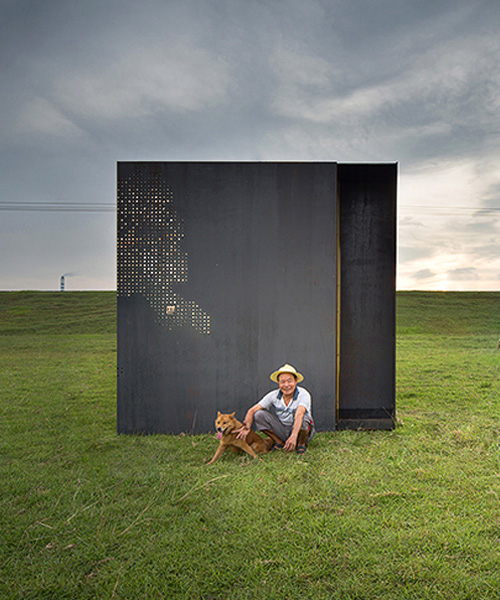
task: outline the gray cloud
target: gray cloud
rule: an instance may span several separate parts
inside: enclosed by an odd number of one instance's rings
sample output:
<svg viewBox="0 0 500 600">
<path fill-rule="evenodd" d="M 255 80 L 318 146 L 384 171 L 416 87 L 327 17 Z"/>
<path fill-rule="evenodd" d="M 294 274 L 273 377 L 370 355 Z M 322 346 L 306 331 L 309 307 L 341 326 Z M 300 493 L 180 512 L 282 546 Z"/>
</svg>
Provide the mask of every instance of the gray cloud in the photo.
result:
<svg viewBox="0 0 500 600">
<path fill-rule="evenodd" d="M 485 208 L 493 208 L 498 210 L 500 207 L 500 182 L 489 185 L 482 198 L 482 203 Z"/>
<path fill-rule="evenodd" d="M 477 280 L 479 276 L 476 269 L 471 267 L 472 268 L 459 268 L 450 270 L 446 273 L 448 277 L 454 280 Z"/>
<path fill-rule="evenodd" d="M 487 259 L 498 259 L 500 256 L 500 243 L 493 243 L 477 246 L 471 246 L 470 252 L 477 257 L 482 260 Z"/>
<path fill-rule="evenodd" d="M 417 280 L 426 280 L 433 279 L 436 275 L 437 274 L 428 269 L 423 269 L 413 273 L 412 277 Z"/>
<path fill-rule="evenodd" d="M 133 119 L 154 114 L 161 114 L 166 111 L 185 112 L 210 109 L 226 99 L 229 78 L 226 64 L 215 55 L 201 49 L 183 44 L 175 44 L 168 48 L 144 48 L 113 57 L 97 70 L 73 74 L 66 73 L 55 82 L 53 93 L 68 111 L 84 118 L 113 119 Z"/>
<path fill-rule="evenodd" d="M 399 245 L 399 262 L 411 262 L 417 260 L 421 260 L 433 255 L 436 251 L 433 247 L 417 246 L 405 246 Z"/>
<path fill-rule="evenodd" d="M 426 204 L 488 208 L 500 206 L 499 142 L 500 74 L 496 67 L 500 46 L 497 30 L 500 5 L 492 0 L 475 3 L 456 1 L 405 3 L 389 0 L 373 3 L 364 1 L 285 0 L 223 3 L 216 0 L 114 0 L 17 2 L 3 2 L 0 53 L 2 69 L 0 154 L 4 168 L 0 186 L 3 200 L 11 202 L 41 201 L 104 202 L 114 201 L 116 160 L 276 160 L 401 161 L 401 203 Z M 66 270 L 76 270 L 81 287 L 114 288 L 114 224 L 112 216 L 3 213 L 0 225 L 0 252 L 14 258 L 0 270 L 0 287 L 46 287 Z M 400 212 L 400 273 L 424 284 L 436 274 L 463 284 L 460 274 L 474 260 L 493 255 L 499 220 L 493 212 L 486 218 L 457 214 L 438 219 L 432 212 Z M 481 265 L 474 264 L 479 282 L 494 279 Z M 53 245 L 59 231 L 60 241 L 58 257 Z M 71 264 L 62 264 L 61 253 Z"/>
</svg>

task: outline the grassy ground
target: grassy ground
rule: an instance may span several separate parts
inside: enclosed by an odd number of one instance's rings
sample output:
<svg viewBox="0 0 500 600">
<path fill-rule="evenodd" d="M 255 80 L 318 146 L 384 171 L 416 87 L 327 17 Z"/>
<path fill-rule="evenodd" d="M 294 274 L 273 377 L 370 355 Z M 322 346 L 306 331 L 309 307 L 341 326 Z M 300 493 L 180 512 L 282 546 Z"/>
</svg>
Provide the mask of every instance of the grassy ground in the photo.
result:
<svg viewBox="0 0 500 600">
<path fill-rule="evenodd" d="M 304 458 L 276 452 L 257 462 L 229 454 L 210 468 L 204 464 L 216 447 L 214 436 L 117 436 L 115 432 L 115 370 L 114 293 L 0 293 L 0 533 L 0 598 L 230 599 L 234 600 L 353 599 L 500 599 L 500 407 L 500 350 L 495 349 L 500 335 L 500 294 L 398 293 L 397 403 L 400 425 L 393 432 L 342 432 L 317 435 Z"/>
</svg>

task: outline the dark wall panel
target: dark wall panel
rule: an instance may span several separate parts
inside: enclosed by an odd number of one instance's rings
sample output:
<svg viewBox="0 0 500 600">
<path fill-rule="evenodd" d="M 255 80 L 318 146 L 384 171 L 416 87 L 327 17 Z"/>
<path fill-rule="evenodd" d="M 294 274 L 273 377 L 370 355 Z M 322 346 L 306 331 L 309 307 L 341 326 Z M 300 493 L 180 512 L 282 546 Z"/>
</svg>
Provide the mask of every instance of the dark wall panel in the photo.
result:
<svg viewBox="0 0 500 600">
<path fill-rule="evenodd" d="M 340 262 L 340 310 L 338 426 L 342 428 L 393 427 L 395 412 L 395 300 L 397 164 L 344 164 L 339 166 Z"/>
<path fill-rule="evenodd" d="M 307 376 L 303 384 L 313 394 L 313 410 L 318 429 L 335 428 L 335 395 L 336 211 L 337 165 L 333 163 L 120 163 L 118 167 L 118 432 L 146 432 L 211 431 L 216 410 L 235 411 L 242 418 L 246 409 L 274 386 L 268 378 L 270 372 L 288 361 Z"/>
</svg>

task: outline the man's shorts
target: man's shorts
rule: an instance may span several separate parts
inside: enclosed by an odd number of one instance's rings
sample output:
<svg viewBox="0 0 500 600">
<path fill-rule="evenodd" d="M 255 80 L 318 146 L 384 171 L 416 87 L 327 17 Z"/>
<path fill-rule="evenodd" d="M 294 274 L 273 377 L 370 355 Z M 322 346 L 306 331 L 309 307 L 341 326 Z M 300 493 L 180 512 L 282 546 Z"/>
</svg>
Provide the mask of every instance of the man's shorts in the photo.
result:
<svg viewBox="0 0 500 600">
<path fill-rule="evenodd" d="M 292 433 L 293 425 L 289 426 L 285 425 L 272 413 L 264 409 L 259 409 L 254 415 L 254 420 L 256 431 L 270 430 L 274 432 L 281 440 L 286 441 L 291 434 Z M 316 433 L 314 427 L 312 420 L 305 414 L 303 420 L 301 430 L 308 430 L 308 435 L 306 443 L 308 443 Z"/>
</svg>

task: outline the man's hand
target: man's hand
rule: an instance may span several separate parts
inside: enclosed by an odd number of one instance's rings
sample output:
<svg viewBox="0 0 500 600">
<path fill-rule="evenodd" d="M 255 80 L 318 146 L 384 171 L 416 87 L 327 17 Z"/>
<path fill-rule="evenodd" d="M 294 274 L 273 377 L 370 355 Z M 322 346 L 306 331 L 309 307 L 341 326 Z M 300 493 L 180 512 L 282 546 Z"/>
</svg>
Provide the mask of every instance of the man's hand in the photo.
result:
<svg viewBox="0 0 500 600">
<path fill-rule="evenodd" d="M 286 441 L 284 446 L 284 450 L 287 452 L 291 452 L 295 450 L 297 443 L 297 438 L 298 436 L 292 433 L 288 439 Z"/>
<path fill-rule="evenodd" d="M 298 436 L 303 420 L 306 410 L 305 406 L 300 405 L 297 409 L 295 414 L 294 423 L 291 435 L 289 437 L 286 441 L 283 449 L 287 452 L 291 452 L 295 450 L 297 445 Z"/>
<path fill-rule="evenodd" d="M 250 426 L 245 423 L 244 422 L 242 426 L 240 429 L 234 430 L 233 429 L 234 433 L 237 433 L 236 439 L 240 439 L 245 440 L 250 430 Z"/>
<path fill-rule="evenodd" d="M 243 421 L 241 429 L 233 430 L 234 433 L 237 433 L 236 439 L 241 439 L 245 441 L 247 436 L 251 429 L 255 412 L 261 409 L 260 404 L 256 404 L 250 408 L 247 412 Z"/>
</svg>

